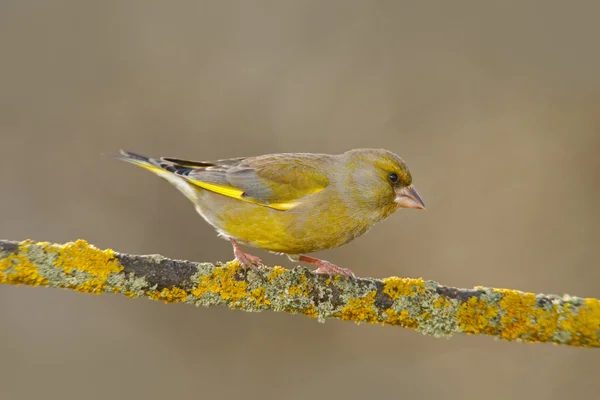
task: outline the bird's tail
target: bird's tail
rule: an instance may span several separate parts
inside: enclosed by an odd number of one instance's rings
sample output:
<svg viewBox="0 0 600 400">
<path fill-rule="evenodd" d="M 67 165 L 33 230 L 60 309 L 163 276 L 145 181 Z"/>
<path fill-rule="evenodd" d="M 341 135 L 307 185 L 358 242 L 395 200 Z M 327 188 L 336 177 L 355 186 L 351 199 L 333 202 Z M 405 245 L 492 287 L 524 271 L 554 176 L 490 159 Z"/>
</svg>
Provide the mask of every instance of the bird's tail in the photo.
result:
<svg viewBox="0 0 600 400">
<path fill-rule="evenodd" d="M 121 149 L 119 155 L 114 155 L 113 157 L 120 160 L 125 161 L 149 170 L 156 173 L 160 175 L 160 172 L 166 172 L 160 166 L 158 160 L 154 160 L 136 153 L 130 152 Z"/>
<path fill-rule="evenodd" d="M 114 156 L 114 158 L 139 166 L 152 172 L 166 180 L 178 189 L 193 202 L 196 203 L 198 193 L 196 188 L 183 178 L 178 176 L 163 163 L 159 160 L 147 157 L 131 152 L 120 150 L 120 154 Z"/>
</svg>

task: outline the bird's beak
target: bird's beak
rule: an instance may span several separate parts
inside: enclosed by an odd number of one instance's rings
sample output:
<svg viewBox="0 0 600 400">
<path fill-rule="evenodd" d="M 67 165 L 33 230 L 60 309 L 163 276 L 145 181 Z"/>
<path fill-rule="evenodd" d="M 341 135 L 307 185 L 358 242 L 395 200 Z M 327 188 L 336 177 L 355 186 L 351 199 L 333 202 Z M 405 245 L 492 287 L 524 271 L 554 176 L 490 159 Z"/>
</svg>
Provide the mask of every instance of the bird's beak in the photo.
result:
<svg viewBox="0 0 600 400">
<path fill-rule="evenodd" d="M 399 207 L 406 208 L 410 208 L 414 209 L 425 210 L 425 206 L 423 201 L 416 190 L 411 186 L 404 187 L 396 191 L 395 203 L 397 203 Z"/>
</svg>

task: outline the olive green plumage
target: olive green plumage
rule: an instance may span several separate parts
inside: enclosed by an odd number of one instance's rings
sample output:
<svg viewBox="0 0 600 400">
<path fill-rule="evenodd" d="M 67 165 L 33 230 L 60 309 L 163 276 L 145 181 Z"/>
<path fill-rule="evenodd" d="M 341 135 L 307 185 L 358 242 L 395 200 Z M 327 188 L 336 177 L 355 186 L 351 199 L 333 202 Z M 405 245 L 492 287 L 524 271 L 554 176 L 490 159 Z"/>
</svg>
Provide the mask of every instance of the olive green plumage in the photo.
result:
<svg viewBox="0 0 600 400">
<path fill-rule="evenodd" d="M 337 155 L 301 153 L 285 153 L 205 162 L 167 158 L 153 159 L 122 151 L 119 158 L 150 170 L 170 182 L 195 204 L 197 211 L 223 236 L 247 245 L 295 257 L 301 254 L 342 246 L 370 229 L 374 224 L 387 217 L 400 207 L 424 208 L 422 201 L 412 186 L 412 177 L 405 162 L 392 152 L 381 149 L 356 149 Z"/>
</svg>

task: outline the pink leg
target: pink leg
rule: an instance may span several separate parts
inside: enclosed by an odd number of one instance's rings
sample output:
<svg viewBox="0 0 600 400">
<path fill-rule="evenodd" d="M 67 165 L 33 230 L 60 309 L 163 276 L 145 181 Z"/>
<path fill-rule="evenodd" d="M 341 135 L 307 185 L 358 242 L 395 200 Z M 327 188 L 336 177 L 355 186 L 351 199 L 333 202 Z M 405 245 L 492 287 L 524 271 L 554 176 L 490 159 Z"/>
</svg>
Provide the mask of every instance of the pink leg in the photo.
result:
<svg viewBox="0 0 600 400">
<path fill-rule="evenodd" d="M 347 277 L 354 277 L 353 273 L 350 269 L 344 268 L 339 267 L 327 261 L 319 259 L 304 255 L 300 255 L 297 260 L 305 262 L 318 266 L 315 272 L 320 274 L 337 275 L 341 275 Z"/>
<path fill-rule="evenodd" d="M 240 248 L 238 244 L 234 239 L 231 238 L 229 239 L 232 244 L 235 258 L 240 263 L 244 270 L 250 268 L 257 272 L 259 266 L 264 266 L 263 261 L 258 257 L 245 252 Z"/>
</svg>

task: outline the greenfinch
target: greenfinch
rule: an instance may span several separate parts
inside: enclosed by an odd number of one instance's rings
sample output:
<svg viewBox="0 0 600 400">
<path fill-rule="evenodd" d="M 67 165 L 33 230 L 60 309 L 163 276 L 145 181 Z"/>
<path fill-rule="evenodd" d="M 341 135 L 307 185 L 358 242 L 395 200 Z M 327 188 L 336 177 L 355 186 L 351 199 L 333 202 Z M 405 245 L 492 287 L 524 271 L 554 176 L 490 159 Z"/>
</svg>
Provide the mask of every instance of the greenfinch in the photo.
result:
<svg viewBox="0 0 600 400">
<path fill-rule="evenodd" d="M 168 181 L 178 189 L 194 204 L 197 211 L 223 237 L 231 241 L 235 258 L 243 267 L 255 269 L 265 264 L 259 258 L 243 251 L 239 244 L 287 255 L 292 261 L 301 261 L 316 265 L 316 273 L 354 275 L 350 270 L 307 255 L 312 252 L 339 247 L 364 234 L 373 226 L 400 208 L 425 209 L 424 203 L 413 186 L 411 174 L 405 162 L 398 155 L 383 149 L 354 149 L 341 154 L 285 153 L 207 161 L 192 161 L 166 157 L 155 159 L 124 151 L 116 157 L 149 170 Z"/>
</svg>

